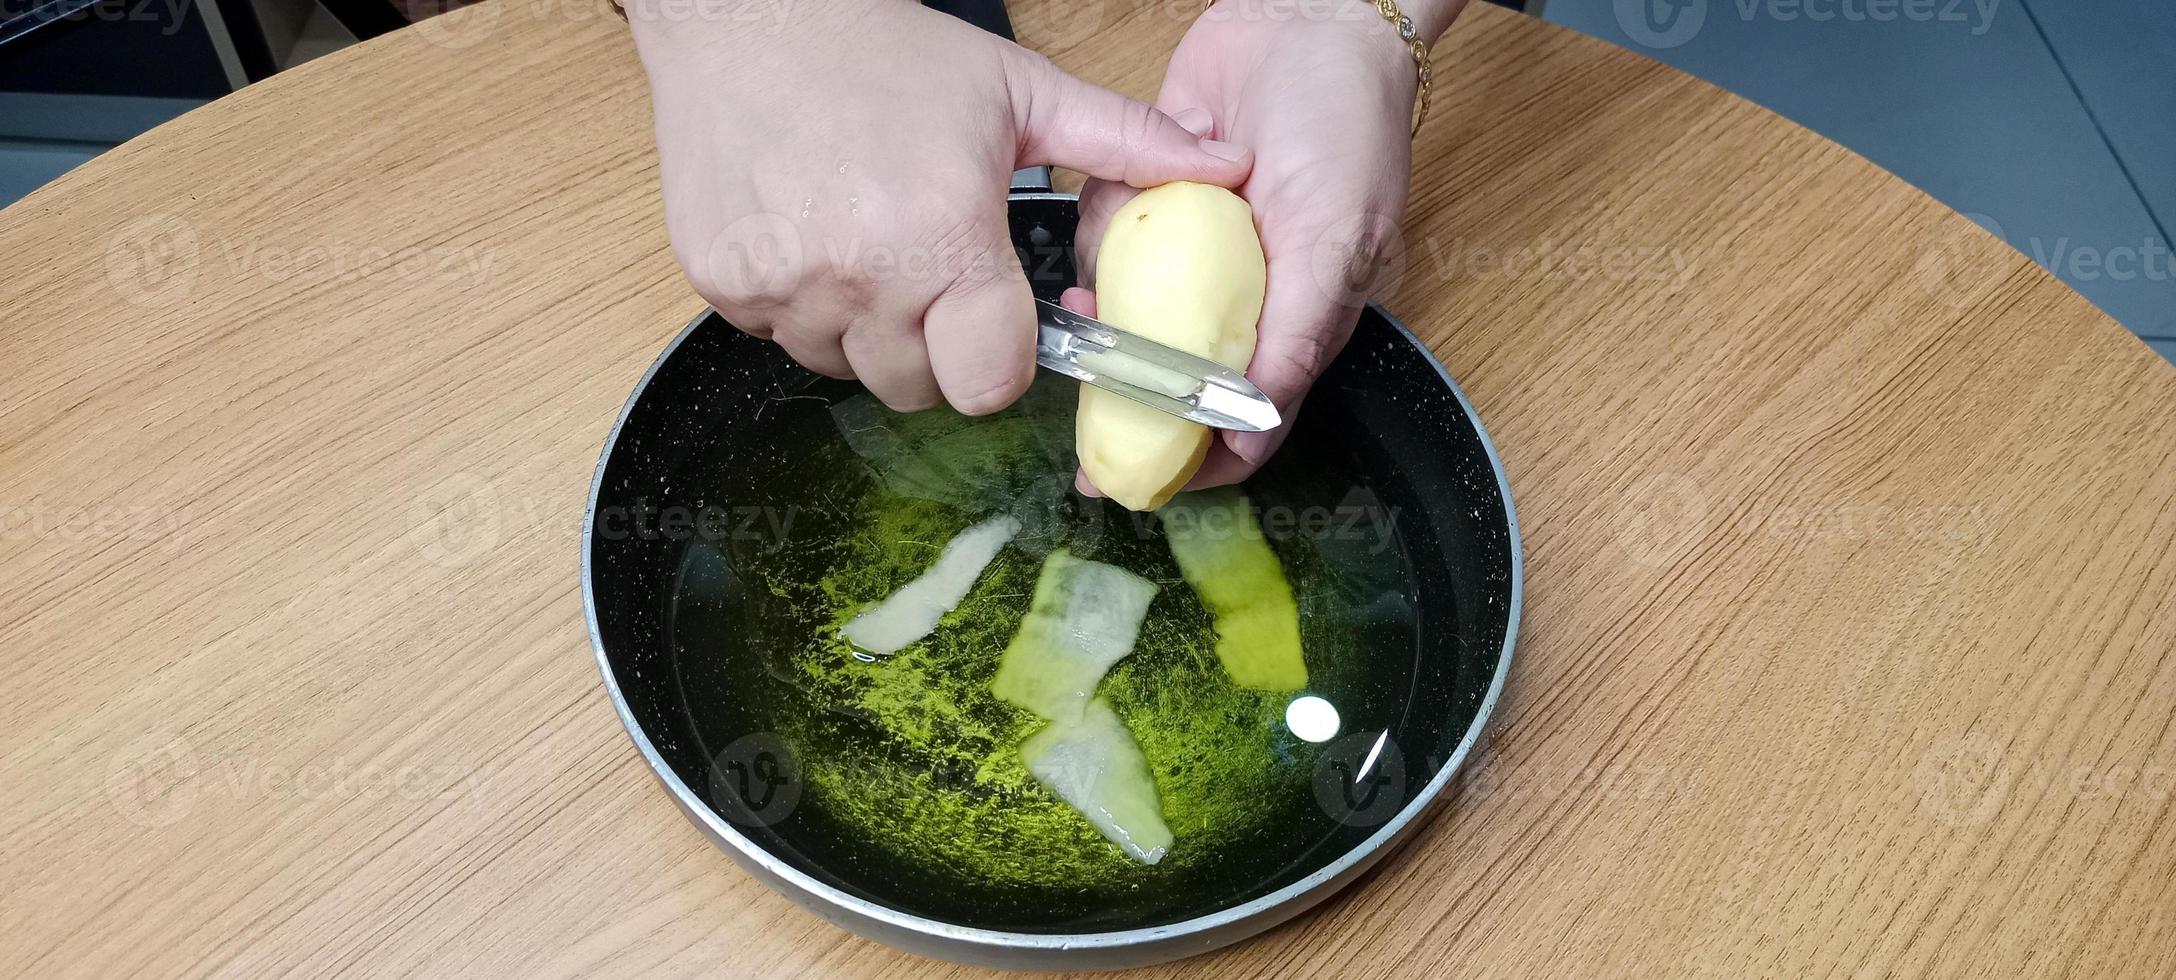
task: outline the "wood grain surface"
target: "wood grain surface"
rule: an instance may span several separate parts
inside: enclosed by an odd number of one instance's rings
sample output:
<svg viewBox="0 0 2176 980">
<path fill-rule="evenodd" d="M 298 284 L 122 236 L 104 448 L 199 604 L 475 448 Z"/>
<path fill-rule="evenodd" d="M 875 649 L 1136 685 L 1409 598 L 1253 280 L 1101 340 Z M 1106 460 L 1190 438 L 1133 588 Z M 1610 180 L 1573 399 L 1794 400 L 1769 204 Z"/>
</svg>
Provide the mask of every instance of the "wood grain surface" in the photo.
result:
<svg viewBox="0 0 2176 980">
<path fill-rule="evenodd" d="M 1699 81 L 1572 34 L 1477 4 L 1437 53 L 1439 104 L 1420 142 L 1404 275 L 1384 299 L 1428 339 L 1472 395 L 1504 454 L 1525 524 L 1530 592 L 1517 661 L 1492 741 L 1438 819 L 1382 873 L 1298 922 L 1219 954 L 1154 971 L 1169 976 L 2171 976 L 2176 963 L 2176 371 L 2029 261 L 1864 160 Z M 612 717 L 581 624 L 576 542 L 590 472 L 618 406 L 661 346 L 699 307 L 666 253 L 644 89 L 623 27 L 596 4 L 495 0 L 302 66 L 152 131 L 0 213 L 0 652 L 0 973 L 17 976 L 964 976 L 977 971 L 905 956 L 828 927 L 746 877 L 673 810 Z M 1088 78 L 1147 96 L 1192 4 L 1020 0 L 1020 37 Z"/>
</svg>

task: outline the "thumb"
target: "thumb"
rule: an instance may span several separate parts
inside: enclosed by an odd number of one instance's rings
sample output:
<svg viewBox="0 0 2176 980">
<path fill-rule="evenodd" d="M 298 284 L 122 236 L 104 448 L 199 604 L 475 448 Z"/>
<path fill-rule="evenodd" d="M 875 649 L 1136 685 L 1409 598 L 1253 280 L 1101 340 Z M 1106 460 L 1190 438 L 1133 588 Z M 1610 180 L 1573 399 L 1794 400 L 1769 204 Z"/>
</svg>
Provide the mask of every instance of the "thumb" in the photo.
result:
<svg viewBox="0 0 2176 980">
<path fill-rule="evenodd" d="M 1201 138 L 1150 105 L 1075 78 L 1041 55 L 1013 45 L 1007 48 L 1006 68 L 1018 146 L 1017 167 L 1052 165 L 1141 188 L 1184 179 L 1234 188 L 1245 180 L 1253 164 L 1251 151 L 1235 144 Z"/>
<path fill-rule="evenodd" d="M 1085 182 L 1078 196 L 1076 227 L 1073 246 L 1077 279 L 1083 286 L 1094 287 L 1096 262 L 1101 240 L 1110 220 L 1125 203 L 1138 193 L 1139 189 L 1115 182 L 1091 178 Z M 1155 107 L 1197 138 L 1208 138 L 1216 125 L 1211 112 L 1197 105 L 1174 106 L 1166 93 Z"/>
</svg>

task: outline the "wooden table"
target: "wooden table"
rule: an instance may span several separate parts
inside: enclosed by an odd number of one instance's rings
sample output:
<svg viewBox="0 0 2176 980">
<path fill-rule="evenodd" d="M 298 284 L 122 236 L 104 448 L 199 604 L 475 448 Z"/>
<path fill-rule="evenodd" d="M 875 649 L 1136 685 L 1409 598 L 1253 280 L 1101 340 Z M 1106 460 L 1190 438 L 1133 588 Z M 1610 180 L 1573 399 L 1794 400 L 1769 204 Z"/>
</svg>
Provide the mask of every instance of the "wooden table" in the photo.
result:
<svg viewBox="0 0 2176 980">
<path fill-rule="evenodd" d="M 1389 303 L 1429 339 L 1480 406 L 1513 475 L 1530 555 L 1525 630 L 1492 743 L 1443 816 L 1383 874 L 1289 927 L 1163 974 L 1333 976 L 2158 976 L 2176 964 L 2176 371 L 2026 259 L 1876 167 L 1743 101 L 1641 58 L 1478 4 L 1439 53 L 1441 102 L 1421 142 L 1408 241 L 1415 257 Z M 700 837 L 653 782 L 605 702 L 583 628 L 575 542 L 592 465 L 622 398 L 698 305 L 666 253 L 643 87 L 623 27 L 581 3 L 497 0 L 303 66 L 154 130 L 0 215 L 0 612 L 0 972 L 12 975 L 964 975 L 840 933 L 764 890 Z M 1169 4 L 1016 2 L 1021 37 L 1087 77 L 1146 95 L 1185 19 Z"/>
</svg>

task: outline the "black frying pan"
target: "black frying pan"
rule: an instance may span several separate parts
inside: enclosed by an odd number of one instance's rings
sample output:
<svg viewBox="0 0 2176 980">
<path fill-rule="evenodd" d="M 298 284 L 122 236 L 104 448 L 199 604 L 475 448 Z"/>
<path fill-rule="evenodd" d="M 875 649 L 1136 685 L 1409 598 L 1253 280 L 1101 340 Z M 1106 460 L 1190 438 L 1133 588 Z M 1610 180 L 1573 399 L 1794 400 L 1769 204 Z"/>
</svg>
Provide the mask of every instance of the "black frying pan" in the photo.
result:
<svg viewBox="0 0 2176 980">
<path fill-rule="evenodd" d="M 1469 751 L 1505 678 L 1522 599 L 1518 531 L 1502 468 L 1470 405 L 1423 344 L 1379 307 L 1367 308 L 1346 350 L 1315 387 L 1284 448 L 1246 487 L 1257 503 L 1341 515 L 1359 508 L 1390 519 L 1395 548 L 1353 557 L 1356 573 L 1379 585 L 1378 603 L 1396 607 L 1395 624 L 1365 636 L 1402 672 L 1397 716 L 1331 744 L 1317 766 L 1317 795 L 1330 818 L 1289 848 L 1212 880 L 1167 882 L 1152 895 L 1032 894 L 928 878 L 838 845 L 795 800 L 801 788 L 793 747 L 751 723 L 749 707 L 794 695 L 758 671 L 732 668 L 774 641 L 764 625 L 786 614 L 776 596 L 750 585 L 735 559 L 788 541 L 821 559 L 827 502 L 840 491 L 821 474 L 796 469 L 840 438 L 837 409 L 864 394 L 855 386 L 803 370 L 774 345 L 743 334 L 712 312 L 694 320 L 661 356 L 635 391 L 607 442 L 595 478 L 583 542 L 584 592 L 599 665 L 623 722 L 677 805 L 741 865 L 831 921 L 896 945 L 949 958 L 1011 966 L 1116 966 L 1174 958 L 1231 942 L 1295 915 L 1361 874 L 1417 823 Z M 1074 281 L 1071 250 L 1076 204 L 1022 173 L 1011 199 L 1012 236 L 1036 295 L 1053 299 Z M 1113 504 L 1075 499 L 1067 504 L 1086 520 L 1127 521 Z M 1005 34 L 995 0 L 967 18 Z M 1340 630 L 1374 630 L 1363 612 Z M 1044 372 L 1036 387 L 1074 384 Z M 1365 774 L 1365 794 L 1338 781 Z M 780 527 L 780 514 L 814 515 Z M 1050 475 L 1070 483 L 1069 461 Z"/>
</svg>

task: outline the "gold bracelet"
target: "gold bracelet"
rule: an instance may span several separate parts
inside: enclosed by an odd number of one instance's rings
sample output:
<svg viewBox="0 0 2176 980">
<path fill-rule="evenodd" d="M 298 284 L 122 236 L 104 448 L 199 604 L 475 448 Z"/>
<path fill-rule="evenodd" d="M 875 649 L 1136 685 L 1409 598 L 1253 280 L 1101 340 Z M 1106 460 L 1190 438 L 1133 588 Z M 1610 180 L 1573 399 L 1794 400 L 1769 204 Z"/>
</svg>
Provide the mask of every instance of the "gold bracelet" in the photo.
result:
<svg viewBox="0 0 2176 980">
<path fill-rule="evenodd" d="M 1395 0 L 1374 0 L 1376 7 L 1383 17 L 1396 28 L 1400 38 L 1408 47 L 1418 72 L 1418 91 L 1411 133 L 1416 136 L 1429 105 L 1432 71 L 1429 47 L 1420 37 L 1411 18 L 1403 14 Z"/>
</svg>

